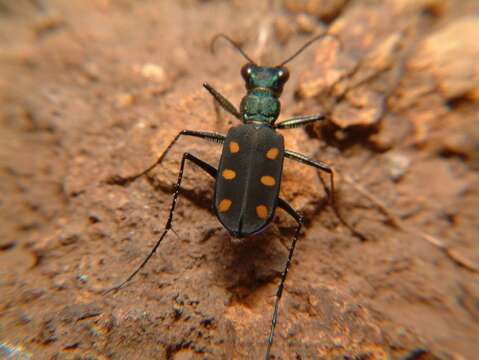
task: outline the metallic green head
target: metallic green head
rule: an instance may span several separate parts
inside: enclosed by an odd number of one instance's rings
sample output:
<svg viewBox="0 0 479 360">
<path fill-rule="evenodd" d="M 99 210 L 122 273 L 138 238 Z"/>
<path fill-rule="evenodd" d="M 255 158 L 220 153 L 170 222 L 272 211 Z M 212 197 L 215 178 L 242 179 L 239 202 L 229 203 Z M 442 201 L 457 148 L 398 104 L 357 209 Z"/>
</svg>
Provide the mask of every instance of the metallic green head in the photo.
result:
<svg viewBox="0 0 479 360">
<path fill-rule="evenodd" d="M 289 70 L 284 66 L 295 58 L 314 42 L 325 37 L 331 37 L 335 39 L 340 43 L 339 39 L 335 35 L 324 33 L 316 36 L 308 41 L 294 53 L 276 67 L 263 67 L 256 64 L 237 43 L 226 35 L 222 34 L 217 34 L 212 40 L 210 46 L 211 51 L 214 52 L 214 48 L 215 42 L 219 39 L 223 39 L 227 41 L 249 61 L 241 68 L 241 73 L 246 85 L 247 95 L 243 97 L 240 106 L 240 113 L 242 118 L 245 123 L 254 123 L 272 126 L 279 115 L 280 111 L 280 105 L 279 98 L 282 92 L 284 85 L 289 78 Z"/>
<path fill-rule="evenodd" d="M 241 68 L 241 74 L 244 80 L 247 91 L 247 95 L 241 100 L 240 109 L 244 122 L 263 122 L 272 125 L 279 115 L 280 111 L 280 105 L 279 98 L 283 90 L 283 86 L 289 78 L 289 72 L 287 68 L 283 66 L 275 67 L 262 67 L 249 62 Z"/>
</svg>

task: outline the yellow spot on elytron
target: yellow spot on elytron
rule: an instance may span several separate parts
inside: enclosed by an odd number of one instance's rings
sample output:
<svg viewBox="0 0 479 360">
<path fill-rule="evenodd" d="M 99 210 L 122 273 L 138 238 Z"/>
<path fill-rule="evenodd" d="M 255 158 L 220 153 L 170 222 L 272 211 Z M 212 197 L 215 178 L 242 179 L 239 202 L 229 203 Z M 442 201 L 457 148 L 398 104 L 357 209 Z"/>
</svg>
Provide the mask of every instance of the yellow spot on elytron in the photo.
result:
<svg viewBox="0 0 479 360">
<path fill-rule="evenodd" d="M 231 180 L 235 178 L 236 176 L 236 172 L 233 170 L 229 169 L 225 169 L 222 173 L 222 176 L 227 180 Z"/>
<path fill-rule="evenodd" d="M 231 206 L 232 202 L 230 199 L 222 199 L 219 204 L 218 209 L 220 212 L 224 212 L 228 211 Z"/>
<path fill-rule="evenodd" d="M 229 148 L 231 153 L 235 153 L 239 152 L 240 148 L 238 143 L 234 141 L 231 141 L 229 144 Z"/>
<path fill-rule="evenodd" d="M 276 159 L 279 153 L 279 149 L 275 147 L 271 148 L 267 151 L 266 156 L 268 159 L 272 160 Z"/>
<path fill-rule="evenodd" d="M 262 219 L 267 219 L 268 215 L 268 210 L 266 206 L 264 205 L 258 205 L 256 208 L 256 212 L 258 217 Z"/>
<path fill-rule="evenodd" d="M 260 179 L 261 183 L 266 186 L 274 186 L 276 182 L 275 183 L 275 179 L 271 176 L 262 176 Z"/>
</svg>

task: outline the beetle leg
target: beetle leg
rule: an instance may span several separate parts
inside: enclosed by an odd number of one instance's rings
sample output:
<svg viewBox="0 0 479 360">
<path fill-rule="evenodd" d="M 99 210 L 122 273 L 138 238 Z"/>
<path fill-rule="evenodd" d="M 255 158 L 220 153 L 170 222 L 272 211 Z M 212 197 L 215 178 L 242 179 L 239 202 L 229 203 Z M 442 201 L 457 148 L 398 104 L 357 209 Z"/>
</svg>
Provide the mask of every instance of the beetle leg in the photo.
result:
<svg viewBox="0 0 479 360">
<path fill-rule="evenodd" d="M 184 167 L 187 159 L 189 160 L 209 174 L 215 179 L 217 175 L 217 170 L 212 166 L 200 159 L 196 157 L 189 153 L 184 153 L 182 159 L 179 172 L 171 205 L 167 222 L 163 231 L 159 239 L 140 265 L 130 274 L 128 278 L 118 285 L 106 291 L 105 294 L 110 292 L 119 290 L 127 283 L 146 265 L 149 260 L 154 254 L 162 241 L 167 234 L 172 228 L 173 214 L 175 209 L 181 186 L 181 182 L 183 177 Z"/>
<path fill-rule="evenodd" d="M 265 360 L 269 360 L 271 347 L 273 342 L 273 337 L 278 315 L 279 305 L 283 290 L 285 281 L 287 276 L 288 272 L 299 235 L 301 229 L 303 225 L 303 217 L 298 213 L 284 200 L 278 197 L 278 206 L 284 210 L 295 219 L 298 224 L 292 242 L 291 246 L 289 250 L 288 258 L 286 262 L 283 270 L 281 274 L 281 278 L 280 283 L 276 291 L 274 308 L 273 313 L 270 332 L 267 343 L 267 348 L 265 358 Z"/>
<path fill-rule="evenodd" d="M 204 83 L 203 85 L 219 104 L 228 112 L 237 118 L 237 119 L 242 120 L 240 112 L 239 112 L 233 104 L 220 93 L 210 85 L 208 83 Z"/>
<path fill-rule="evenodd" d="M 221 112 L 221 107 L 217 101 L 213 98 L 212 100 L 215 113 L 216 121 L 216 129 L 218 129 L 225 125 L 224 124 L 225 122 Z"/>
<path fill-rule="evenodd" d="M 362 241 L 367 241 L 366 237 L 358 231 L 354 229 L 351 225 L 346 222 L 340 213 L 337 207 L 335 199 L 335 192 L 334 169 L 329 165 L 323 162 L 310 159 L 304 155 L 299 153 L 288 150 L 285 150 L 285 157 L 286 157 L 309 166 L 311 166 L 321 171 L 328 173 L 330 180 L 330 190 L 326 192 L 328 192 L 328 198 L 335 214 L 339 221 L 353 233 L 357 237 Z"/>
<path fill-rule="evenodd" d="M 300 127 L 316 121 L 325 119 L 327 115 L 321 114 L 314 114 L 316 115 L 303 116 L 299 116 L 288 119 L 280 122 L 273 127 L 276 129 L 290 129 Z"/>
<path fill-rule="evenodd" d="M 172 141 L 154 163 L 144 170 L 136 174 L 130 176 L 124 177 L 116 175 L 110 177 L 107 181 L 108 184 L 117 185 L 125 185 L 132 182 L 138 178 L 148 173 L 149 172 L 162 162 L 165 157 L 180 137 L 184 135 L 196 137 L 212 141 L 221 144 L 224 142 L 225 136 L 221 134 L 213 132 L 209 132 L 186 130 L 181 130 L 175 137 Z"/>
</svg>

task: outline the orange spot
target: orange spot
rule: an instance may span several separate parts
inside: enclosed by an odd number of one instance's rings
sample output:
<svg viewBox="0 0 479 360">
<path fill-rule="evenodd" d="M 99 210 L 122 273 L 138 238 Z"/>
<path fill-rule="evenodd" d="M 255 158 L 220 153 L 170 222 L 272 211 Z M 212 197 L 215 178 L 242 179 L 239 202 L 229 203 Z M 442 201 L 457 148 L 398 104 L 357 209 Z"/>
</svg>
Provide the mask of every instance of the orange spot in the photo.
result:
<svg viewBox="0 0 479 360">
<path fill-rule="evenodd" d="M 229 149 L 231 153 L 235 153 L 239 152 L 240 148 L 238 143 L 234 141 L 231 141 L 229 144 Z"/>
<path fill-rule="evenodd" d="M 225 169 L 222 173 L 222 176 L 227 180 L 231 180 L 235 178 L 236 176 L 236 172 L 233 170 L 229 169 Z"/>
<path fill-rule="evenodd" d="M 276 159 L 279 153 L 279 149 L 275 147 L 271 148 L 267 151 L 266 156 L 268 159 L 272 160 Z"/>
<path fill-rule="evenodd" d="M 260 179 L 261 183 L 266 186 L 274 186 L 276 182 L 275 183 L 275 179 L 271 176 L 262 176 Z"/>
<path fill-rule="evenodd" d="M 264 205 L 258 205 L 256 208 L 256 212 L 258 217 L 262 219 L 267 219 L 268 215 L 268 210 L 266 206 Z"/>
<path fill-rule="evenodd" d="M 218 206 L 218 210 L 221 212 L 225 212 L 228 211 L 231 206 L 232 202 L 232 201 L 228 199 L 224 199 L 222 200 L 221 200 Z"/>
</svg>

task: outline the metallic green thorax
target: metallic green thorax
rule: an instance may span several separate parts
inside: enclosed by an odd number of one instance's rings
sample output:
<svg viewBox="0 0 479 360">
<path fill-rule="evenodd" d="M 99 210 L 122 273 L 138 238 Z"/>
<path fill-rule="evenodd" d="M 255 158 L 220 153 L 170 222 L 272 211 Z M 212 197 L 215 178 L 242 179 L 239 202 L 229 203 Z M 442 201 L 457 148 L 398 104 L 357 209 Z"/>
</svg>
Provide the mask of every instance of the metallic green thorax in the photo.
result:
<svg viewBox="0 0 479 360">
<path fill-rule="evenodd" d="M 272 125 L 279 115 L 280 111 L 280 103 L 278 99 L 282 92 L 284 84 L 289 79 L 289 71 L 284 67 L 263 67 L 252 64 L 247 64 L 242 67 L 241 73 L 245 81 L 247 91 L 247 95 L 242 100 L 240 106 L 241 115 L 245 123 L 257 122 Z"/>
</svg>

